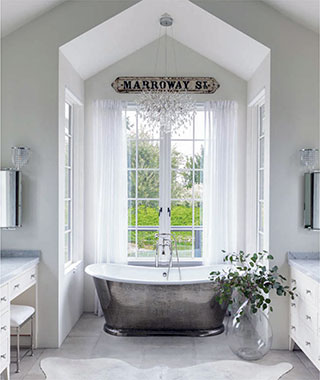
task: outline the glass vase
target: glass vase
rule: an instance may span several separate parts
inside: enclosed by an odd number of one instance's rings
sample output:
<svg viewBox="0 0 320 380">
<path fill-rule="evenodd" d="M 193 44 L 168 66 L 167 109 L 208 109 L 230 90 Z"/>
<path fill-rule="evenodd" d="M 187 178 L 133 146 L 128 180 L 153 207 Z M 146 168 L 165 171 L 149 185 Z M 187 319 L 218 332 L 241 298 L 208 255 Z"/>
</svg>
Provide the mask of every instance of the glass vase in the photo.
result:
<svg viewBox="0 0 320 380">
<path fill-rule="evenodd" d="M 256 360 L 260 359 L 268 353 L 272 344 L 272 337 L 273 337 L 271 325 L 266 315 L 260 309 L 255 313 L 251 312 L 250 304 L 247 299 L 240 307 L 237 311 L 233 310 L 232 314 L 227 324 L 226 331 L 227 341 L 230 348 L 237 356 L 245 360 Z"/>
</svg>

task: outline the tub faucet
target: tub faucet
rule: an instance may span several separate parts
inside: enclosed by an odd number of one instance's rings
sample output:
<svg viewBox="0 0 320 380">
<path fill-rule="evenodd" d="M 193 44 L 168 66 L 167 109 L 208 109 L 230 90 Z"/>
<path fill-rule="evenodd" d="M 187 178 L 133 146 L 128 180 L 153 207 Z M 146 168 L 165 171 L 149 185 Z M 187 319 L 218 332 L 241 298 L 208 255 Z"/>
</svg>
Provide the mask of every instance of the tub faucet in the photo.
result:
<svg viewBox="0 0 320 380">
<path fill-rule="evenodd" d="M 161 252 L 164 256 L 166 252 L 166 247 L 168 247 L 169 251 L 169 259 L 168 268 L 165 276 L 168 280 L 169 278 L 170 270 L 173 265 L 173 247 L 172 245 L 174 241 L 174 246 L 177 262 L 179 273 L 179 278 L 181 281 L 181 273 L 179 257 L 177 248 L 177 244 L 176 239 L 174 235 L 170 233 L 158 233 L 160 234 L 156 234 L 156 238 L 158 239 L 156 245 L 155 262 L 155 266 L 159 268 L 159 251 L 161 248 Z"/>
</svg>

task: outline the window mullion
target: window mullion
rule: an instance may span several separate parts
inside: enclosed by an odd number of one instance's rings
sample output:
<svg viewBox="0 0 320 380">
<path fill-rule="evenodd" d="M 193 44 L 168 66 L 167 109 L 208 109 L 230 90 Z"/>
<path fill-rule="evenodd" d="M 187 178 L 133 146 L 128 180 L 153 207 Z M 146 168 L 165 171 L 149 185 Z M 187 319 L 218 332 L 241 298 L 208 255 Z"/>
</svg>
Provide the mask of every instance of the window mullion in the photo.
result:
<svg viewBox="0 0 320 380">
<path fill-rule="evenodd" d="M 171 206 L 170 195 L 171 197 L 171 170 L 170 172 L 171 164 L 171 141 L 170 134 L 164 134 L 160 140 L 160 176 L 159 180 L 160 184 L 159 194 L 160 198 L 159 207 L 162 208 L 162 213 L 160 214 L 159 227 L 160 233 L 170 233 L 170 216 L 168 210 Z"/>
</svg>

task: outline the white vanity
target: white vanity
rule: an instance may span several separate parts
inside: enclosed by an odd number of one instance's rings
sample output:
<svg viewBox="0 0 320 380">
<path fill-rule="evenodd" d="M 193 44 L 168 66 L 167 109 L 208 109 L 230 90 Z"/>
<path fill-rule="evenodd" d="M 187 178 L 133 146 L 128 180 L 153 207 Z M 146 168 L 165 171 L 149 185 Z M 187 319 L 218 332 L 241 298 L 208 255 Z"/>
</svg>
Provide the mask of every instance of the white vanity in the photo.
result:
<svg viewBox="0 0 320 380">
<path fill-rule="evenodd" d="M 316 252 L 310 253 L 293 253 L 291 252 L 287 254 L 290 267 L 290 274 L 291 288 L 296 287 L 297 296 L 294 300 L 290 300 L 290 320 L 289 343 L 289 350 L 293 350 L 296 343 L 300 348 L 320 371 L 320 253 Z"/>
<path fill-rule="evenodd" d="M 32 306 L 37 310 L 37 271 L 40 255 L 40 251 L 1 251 L 0 279 L 0 374 L 4 373 L 5 379 L 9 379 L 10 363 L 10 303 L 24 304 Z M 34 337 L 35 347 L 37 343 L 37 313 L 36 311 Z"/>
</svg>

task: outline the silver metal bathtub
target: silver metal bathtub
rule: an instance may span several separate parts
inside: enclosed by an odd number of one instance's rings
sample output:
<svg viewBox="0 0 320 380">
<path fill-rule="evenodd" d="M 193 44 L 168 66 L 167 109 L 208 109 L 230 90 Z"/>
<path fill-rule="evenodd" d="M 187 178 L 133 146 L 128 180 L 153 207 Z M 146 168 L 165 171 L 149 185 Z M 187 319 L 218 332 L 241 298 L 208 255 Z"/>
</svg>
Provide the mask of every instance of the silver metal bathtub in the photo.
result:
<svg viewBox="0 0 320 380">
<path fill-rule="evenodd" d="M 177 279 L 173 270 L 171 281 L 156 276 L 163 273 L 163 268 L 146 268 L 152 271 L 153 279 L 149 279 L 148 273 L 144 272 L 144 278 L 140 276 L 143 272 L 138 269 L 119 269 L 117 277 L 113 277 L 115 268 L 111 269 L 112 275 L 109 268 L 94 268 L 90 266 L 85 269 L 87 273 L 93 276 L 96 289 L 105 318 L 104 330 L 108 333 L 115 335 L 134 336 L 162 335 L 207 336 L 221 334 L 224 330 L 223 321 L 225 314 L 225 309 L 218 304 L 215 299 L 216 295 L 213 288 L 213 284 L 208 280 L 209 270 L 205 279 L 193 279 L 189 272 L 196 271 L 198 267 L 182 269 L 182 282 Z"/>
</svg>

